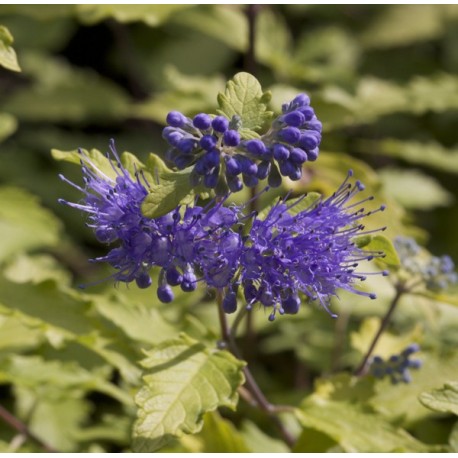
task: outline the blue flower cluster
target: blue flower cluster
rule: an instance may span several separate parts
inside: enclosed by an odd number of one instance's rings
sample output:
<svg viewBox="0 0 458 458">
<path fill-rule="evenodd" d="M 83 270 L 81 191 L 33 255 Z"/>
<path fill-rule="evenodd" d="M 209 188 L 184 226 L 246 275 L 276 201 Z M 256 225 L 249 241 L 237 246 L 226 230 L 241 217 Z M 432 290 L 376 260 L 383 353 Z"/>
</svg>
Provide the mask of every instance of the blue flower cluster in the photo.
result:
<svg viewBox="0 0 458 458">
<path fill-rule="evenodd" d="M 84 194 L 84 203 L 72 203 L 60 199 L 60 202 L 88 213 L 88 225 L 92 227 L 98 240 L 104 243 L 118 242 L 118 246 L 110 250 L 107 255 L 94 259 L 97 262 L 107 262 L 117 270 L 113 277 L 115 281 L 128 283 L 135 281 L 140 288 L 148 288 L 152 283 L 149 271 L 154 266 L 161 267 L 157 292 L 158 298 L 163 302 L 169 302 L 173 300 L 172 286 L 180 286 L 182 290 L 187 292 L 195 290 L 197 285 L 197 273 L 210 286 L 218 288 L 225 286 L 238 268 L 241 237 L 239 233 L 229 230 L 238 221 L 237 208 L 224 207 L 222 201 L 205 208 L 196 206 L 183 209 L 179 208 L 157 219 L 150 219 L 143 216 L 141 210 L 141 204 L 148 192 L 148 184 L 143 175 L 137 172 L 134 180 L 121 164 L 113 143 L 111 149 L 115 162 L 112 177 L 105 174 L 81 151 L 82 167 L 85 185 L 84 189 L 61 177 Z"/>
<path fill-rule="evenodd" d="M 230 189 L 233 193 L 241 190 L 244 184 L 249 187 L 255 187 L 260 180 L 268 178 L 269 186 L 276 187 L 281 184 L 281 175 L 298 181 L 302 175 L 302 164 L 307 161 L 315 161 L 318 157 L 321 138 L 322 124 L 317 118 L 306 94 L 299 94 L 289 103 L 283 105 L 282 114 L 273 121 L 272 128 L 258 139 L 242 140 L 239 130 L 241 120 L 236 116 L 230 121 L 224 116 L 213 117 L 202 112 L 191 119 L 176 111 L 170 112 L 167 116 L 167 126 L 163 131 L 163 138 L 171 145 L 165 156 L 179 169 L 194 165 L 192 177 L 193 185 L 203 184 L 206 188 Z"/>
<path fill-rule="evenodd" d="M 206 207 L 197 206 L 179 207 L 164 216 L 154 219 L 146 218 L 141 211 L 141 204 L 148 192 L 149 185 L 142 173 L 138 171 L 133 178 L 122 165 L 113 144 L 110 149 L 115 160 L 110 162 L 113 170 L 111 174 L 104 173 L 81 151 L 85 188 L 80 187 L 61 177 L 84 194 L 83 203 L 61 202 L 88 214 L 88 222 L 100 242 L 118 244 L 106 254 L 93 261 L 110 263 L 116 270 L 112 277 L 117 281 L 129 283 L 135 281 L 140 288 L 151 287 L 150 269 L 154 266 L 161 267 L 157 289 L 158 298 L 163 302 L 173 301 L 172 286 L 180 286 L 183 291 L 195 291 L 198 280 L 222 291 L 224 311 L 231 313 L 237 309 L 237 293 L 242 289 L 248 308 L 258 303 L 270 311 L 269 319 L 273 320 L 277 313 L 297 313 L 301 303 L 300 293 L 311 300 L 318 300 L 327 311 L 331 297 L 336 296 L 338 287 L 374 299 L 376 295 L 355 289 L 355 283 L 365 280 L 367 274 L 356 272 L 359 262 L 383 255 L 379 252 L 364 251 L 354 246 L 353 237 L 366 233 L 360 221 L 372 212 L 366 212 L 360 205 L 368 199 L 350 204 L 351 199 L 364 188 L 361 183 L 349 184 L 351 173 L 335 193 L 329 199 L 321 199 L 302 211 L 296 209 L 300 199 L 291 204 L 281 200 L 271 208 L 266 217 L 244 216 L 242 207 L 226 207 L 224 198 L 214 201 Z M 247 235 L 242 236 L 243 222 L 252 217 L 253 222 Z"/>
<path fill-rule="evenodd" d="M 385 360 L 379 356 L 375 356 L 370 363 L 369 373 L 375 377 L 381 379 L 385 377 L 389 377 L 392 383 L 396 384 L 400 382 L 409 383 L 411 382 L 411 377 L 409 369 L 419 369 L 422 365 L 421 360 L 413 359 L 409 359 L 412 355 L 420 350 L 420 347 L 416 344 L 411 344 L 400 353 L 396 355 L 392 355 L 389 359 Z"/>
<path fill-rule="evenodd" d="M 403 267 L 413 278 L 420 281 L 426 288 L 432 291 L 440 291 L 457 282 L 458 278 L 453 261 L 449 256 L 445 255 L 440 257 L 427 255 L 423 253 L 418 245 L 413 239 L 404 237 L 398 237 L 394 240 L 394 244 L 398 253 Z"/>
<path fill-rule="evenodd" d="M 363 202 L 349 204 L 350 200 L 365 187 L 358 181 L 352 186 L 348 181 L 353 172 L 349 172 L 346 179 L 335 193 L 328 199 L 321 199 L 302 211 L 295 211 L 295 207 L 300 204 L 301 198 L 289 205 L 282 200 L 272 207 L 264 219 L 255 219 L 242 251 L 240 281 L 243 287 L 244 295 L 249 306 L 257 302 L 272 310 L 268 318 L 272 321 L 277 313 L 297 314 L 301 303 L 299 292 L 311 300 L 318 300 L 328 312 L 330 299 L 336 295 L 339 288 L 375 299 L 375 294 L 355 289 L 354 284 L 365 280 L 370 273 L 357 272 L 356 269 L 361 261 L 383 256 L 381 252 L 364 251 L 355 246 L 352 240 L 357 235 L 365 234 L 364 227 L 360 222 L 365 216 L 384 210 L 384 206 L 372 212 L 367 212 L 359 205 Z M 389 275 L 387 271 L 376 272 L 383 275 Z"/>
</svg>

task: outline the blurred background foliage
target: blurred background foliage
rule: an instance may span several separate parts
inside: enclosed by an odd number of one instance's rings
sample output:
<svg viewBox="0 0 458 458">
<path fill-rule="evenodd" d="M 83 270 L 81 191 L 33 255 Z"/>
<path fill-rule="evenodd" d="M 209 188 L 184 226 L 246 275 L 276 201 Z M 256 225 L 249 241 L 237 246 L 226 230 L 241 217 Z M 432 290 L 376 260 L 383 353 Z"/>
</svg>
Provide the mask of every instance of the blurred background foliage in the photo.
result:
<svg viewBox="0 0 458 458">
<path fill-rule="evenodd" d="M 78 147 L 107 151 L 108 138 L 115 138 L 119 151 L 130 151 L 144 160 L 151 151 L 161 155 L 166 145 L 160 136 L 167 112 L 176 108 L 188 115 L 215 110 L 217 94 L 237 71 L 247 70 L 248 24 L 243 5 L 0 5 L 0 105 L 0 261 L 2 268 L 0 291 L 0 384 L 5 403 L 50 445 L 64 451 L 116 451 L 128 447 L 133 416 L 132 389 L 138 383 L 140 351 L 184 330 L 191 336 L 214 340 L 218 331 L 213 297 L 203 291 L 178 297 L 175 308 L 156 303 L 152 291 L 115 291 L 105 283 L 85 294 L 71 288 L 72 284 L 95 281 L 110 272 L 89 265 L 85 259 L 103 252 L 77 213 L 57 205 L 57 197 L 78 201 L 79 195 L 56 178 L 59 172 L 80 183 L 79 168 L 52 159 L 50 149 L 73 150 Z M 255 45 L 256 75 L 265 90 L 272 90 L 272 108 L 279 112 L 281 104 L 300 92 L 308 92 L 324 130 L 320 159 L 305 169 L 303 181 L 284 184 L 298 193 L 311 190 L 332 193 L 350 167 L 379 203 L 388 203 L 388 211 L 373 218 L 374 227 L 388 225 L 387 236 L 412 235 L 435 254 L 447 253 L 458 261 L 458 134 L 458 6 L 452 5 L 319 6 L 315 5 L 257 6 Z M 414 444 L 390 430 L 386 449 L 363 432 L 353 443 L 320 425 L 348 412 L 347 402 L 321 394 L 330 404 L 329 418 L 320 418 L 320 411 L 290 428 L 303 431 L 295 451 L 326 450 L 360 451 L 425 450 L 426 444 L 457 444 L 458 429 L 449 417 L 429 411 L 418 402 L 417 394 L 458 376 L 456 295 L 445 300 L 407 297 L 394 320 L 393 333 L 380 345 L 379 354 L 398 351 L 412 340 L 423 342 L 425 366 L 409 387 L 391 387 L 379 381 L 369 402 L 372 417 L 355 409 L 349 428 L 357 431 L 377 413 L 376 427 L 403 427 L 423 442 Z M 315 377 L 355 365 L 367 346 L 393 292 L 388 279 L 376 279 L 370 285 L 381 297 L 373 302 L 343 296 L 337 307 L 342 319 L 336 323 L 325 312 L 308 307 L 297 317 L 283 317 L 272 325 L 261 312 L 255 318 L 260 337 L 255 371 L 269 394 L 280 402 L 297 403 L 311 388 Z M 242 420 L 229 415 L 238 429 L 215 413 L 208 414 L 202 434 L 176 443 L 175 451 L 285 451 L 283 444 L 271 438 L 263 419 Z M 37 445 L 12 443 L 13 432 L 0 427 L 0 438 L 5 450 L 35 451 Z"/>
</svg>

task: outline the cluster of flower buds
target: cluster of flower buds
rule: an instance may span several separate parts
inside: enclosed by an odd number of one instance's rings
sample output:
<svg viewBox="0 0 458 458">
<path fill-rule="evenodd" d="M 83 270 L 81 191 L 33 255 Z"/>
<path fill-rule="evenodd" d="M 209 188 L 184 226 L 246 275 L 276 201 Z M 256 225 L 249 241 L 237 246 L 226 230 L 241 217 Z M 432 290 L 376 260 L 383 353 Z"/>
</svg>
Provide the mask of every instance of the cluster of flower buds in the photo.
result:
<svg viewBox="0 0 458 458">
<path fill-rule="evenodd" d="M 426 288 L 432 291 L 440 291 L 457 282 L 458 278 L 453 261 L 449 256 L 445 255 L 440 257 L 428 255 L 424 253 L 413 239 L 404 237 L 397 237 L 394 242 L 395 246 L 400 258 L 402 266 L 414 279 L 419 279 Z"/>
<path fill-rule="evenodd" d="M 255 187 L 259 181 L 267 178 L 270 186 L 276 187 L 281 184 L 282 176 L 288 177 L 292 180 L 299 180 L 302 175 L 302 165 L 307 161 L 314 161 L 318 158 L 322 126 L 310 104 L 310 98 L 305 94 L 299 94 L 289 103 L 283 105 L 282 114 L 273 121 L 271 129 L 259 138 L 253 139 L 243 139 L 239 131 L 241 126 L 240 118 L 235 116 L 230 120 L 223 116 L 213 116 L 203 113 L 198 114 L 191 119 L 176 111 L 170 112 L 167 116 L 167 126 L 163 131 L 163 137 L 170 146 L 165 156 L 180 170 L 193 165 L 192 181 L 195 186 L 201 184 L 208 188 L 215 188 L 223 193 L 229 188 L 233 193 L 241 190 L 244 184 L 249 187 Z"/>
<path fill-rule="evenodd" d="M 411 383 L 411 377 L 409 369 L 419 369 L 422 365 L 421 360 L 409 358 L 421 348 L 416 344 L 411 344 L 399 354 L 393 355 L 388 359 L 386 360 L 378 356 L 373 357 L 371 363 L 370 361 L 369 373 L 375 377 L 381 379 L 388 377 L 393 384 L 396 384 L 400 382 L 407 383 Z"/>
</svg>

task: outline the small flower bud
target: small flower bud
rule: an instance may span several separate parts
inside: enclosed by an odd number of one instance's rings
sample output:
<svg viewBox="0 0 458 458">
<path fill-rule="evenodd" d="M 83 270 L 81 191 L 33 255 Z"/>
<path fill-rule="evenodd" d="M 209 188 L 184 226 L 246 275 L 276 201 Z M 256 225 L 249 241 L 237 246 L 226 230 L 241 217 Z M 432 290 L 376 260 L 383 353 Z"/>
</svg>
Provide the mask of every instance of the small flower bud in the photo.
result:
<svg viewBox="0 0 458 458">
<path fill-rule="evenodd" d="M 175 127 L 181 127 L 185 124 L 187 120 L 185 116 L 181 113 L 177 111 L 173 111 L 169 112 L 166 118 L 166 121 L 170 126 Z"/>
<path fill-rule="evenodd" d="M 223 133 L 228 129 L 229 125 L 229 121 L 223 116 L 217 116 L 213 119 L 212 124 L 212 126 L 215 131 L 221 133 Z"/>
<path fill-rule="evenodd" d="M 193 125 L 198 129 L 202 130 L 206 130 L 210 128 L 212 120 L 211 120 L 210 116 L 204 113 L 200 113 L 193 118 Z"/>
</svg>

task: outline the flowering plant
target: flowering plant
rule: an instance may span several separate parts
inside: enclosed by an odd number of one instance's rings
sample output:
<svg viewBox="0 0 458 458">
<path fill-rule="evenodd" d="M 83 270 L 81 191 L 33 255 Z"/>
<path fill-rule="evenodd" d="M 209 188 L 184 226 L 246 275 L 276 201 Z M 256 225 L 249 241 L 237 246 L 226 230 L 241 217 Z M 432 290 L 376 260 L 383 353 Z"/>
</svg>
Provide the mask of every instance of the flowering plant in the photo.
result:
<svg viewBox="0 0 458 458">
<path fill-rule="evenodd" d="M 422 269 L 411 259 L 419 251 L 412 240 L 397 239 L 396 246 L 401 258 L 400 262 L 388 239 L 379 234 L 387 228 L 365 229 L 366 219 L 385 209 L 385 205 L 366 210 L 375 197 L 357 198 L 366 188 L 350 171 L 340 185 L 328 198 L 315 193 L 292 198 L 290 193 L 259 210 L 261 196 L 282 185 L 283 176 L 295 182 L 303 177 L 303 164 L 317 160 L 322 126 L 310 105 L 310 98 L 304 93 L 283 104 L 282 114 L 273 119 L 265 104 L 269 97 L 251 74 L 239 73 L 227 85 L 226 92 L 219 95 L 219 115 L 198 114 L 192 119 L 175 110 L 168 114 L 163 136 L 169 145 L 164 157 L 177 171 L 170 169 L 154 154 L 146 166 L 131 154 L 120 157 L 112 139 L 107 157 L 81 151 L 77 153 L 82 165 L 84 188 L 60 177 L 82 193 L 82 202 L 60 202 L 87 214 L 88 223 L 100 242 L 113 246 L 108 253 L 92 260 L 110 264 L 115 271 L 110 276 L 116 284 L 135 282 L 138 288 L 146 289 L 153 285 L 152 272 L 158 268 L 156 289 L 158 300 L 173 307 L 175 286 L 187 293 L 195 292 L 199 285 L 217 298 L 214 313 L 219 315 L 221 334 L 218 346 L 206 358 L 218 367 L 218 377 L 199 370 L 200 382 L 192 386 L 200 401 L 178 421 L 176 403 L 181 402 L 164 384 L 171 383 L 178 373 L 193 363 L 192 351 L 186 358 L 182 352 L 201 344 L 185 334 L 152 350 L 142 365 L 151 372 L 135 398 L 139 407 L 134 446 L 138 451 L 151 451 L 163 447 L 172 437 L 199 430 L 201 415 L 223 405 L 236 408 L 237 393 L 274 417 L 284 442 L 292 446 L 296 440 L 283 424 L 279 412 L 293 408 L 272 405 L 260 390 L 237 344 L 237 329 L 244 320 L 264 308 L 271 322 L 279 315 L 300 313 L 301 305 L 312 307 L 316 302 L 334 319 L 339 316 L 331 310 L 331 299 L 338 297 L 341 290 L 370 299 L 376 299 L 376 295 L 358 285 L 372 275 L 389 276 L 389 271 L 368 266 L 366 271 L 361 271 L 360 264 L 378 261 L 386 266 L 403 264 L 410 276 L 420 273 L 420 282 L 430 289 L 440 289 L 457 280 L 450 257 L 434 258 Z M 385 362 L 380 356 L 371 355 L 402 294 L 412 291 L 420 283 L 400 278 L 395 284 L 397 293 L 388 312 L 355 374 L 360 377 L 389 375 L 393 383 L 410 382 L 409 368 L 420 368 L 421 361 L 408 359 L 419 348 L 415 343 Z M 253 189 L 251 200 L 242 203 L 227 202 L 245 186 Z M 257 100 L 248 108 L 236 104 L 239 99 Z M 182 188 L 178 194 L 173 186 L 179 173 Z M 230 329 L 225 315 L 237 314 Z M 208 384 L 215 394 L 209 397 L 202 391 Z M 168 369 L 157 369 L 165 363 Z"/>
<path fill-rule="evenodd" d="M 450 5 L 341 6 L 332 9 L 311 5 L 80 5 L 0 5 L 0 393 L 0 451 L 11 452 L 394 452 L 457 451 L 457 408 L 458 326 L 456 256 L 456 181 L 451 177 L 458 172 L 454 124 L 457 109 L 453 23 L 454 11 Z"/>
</svg>

